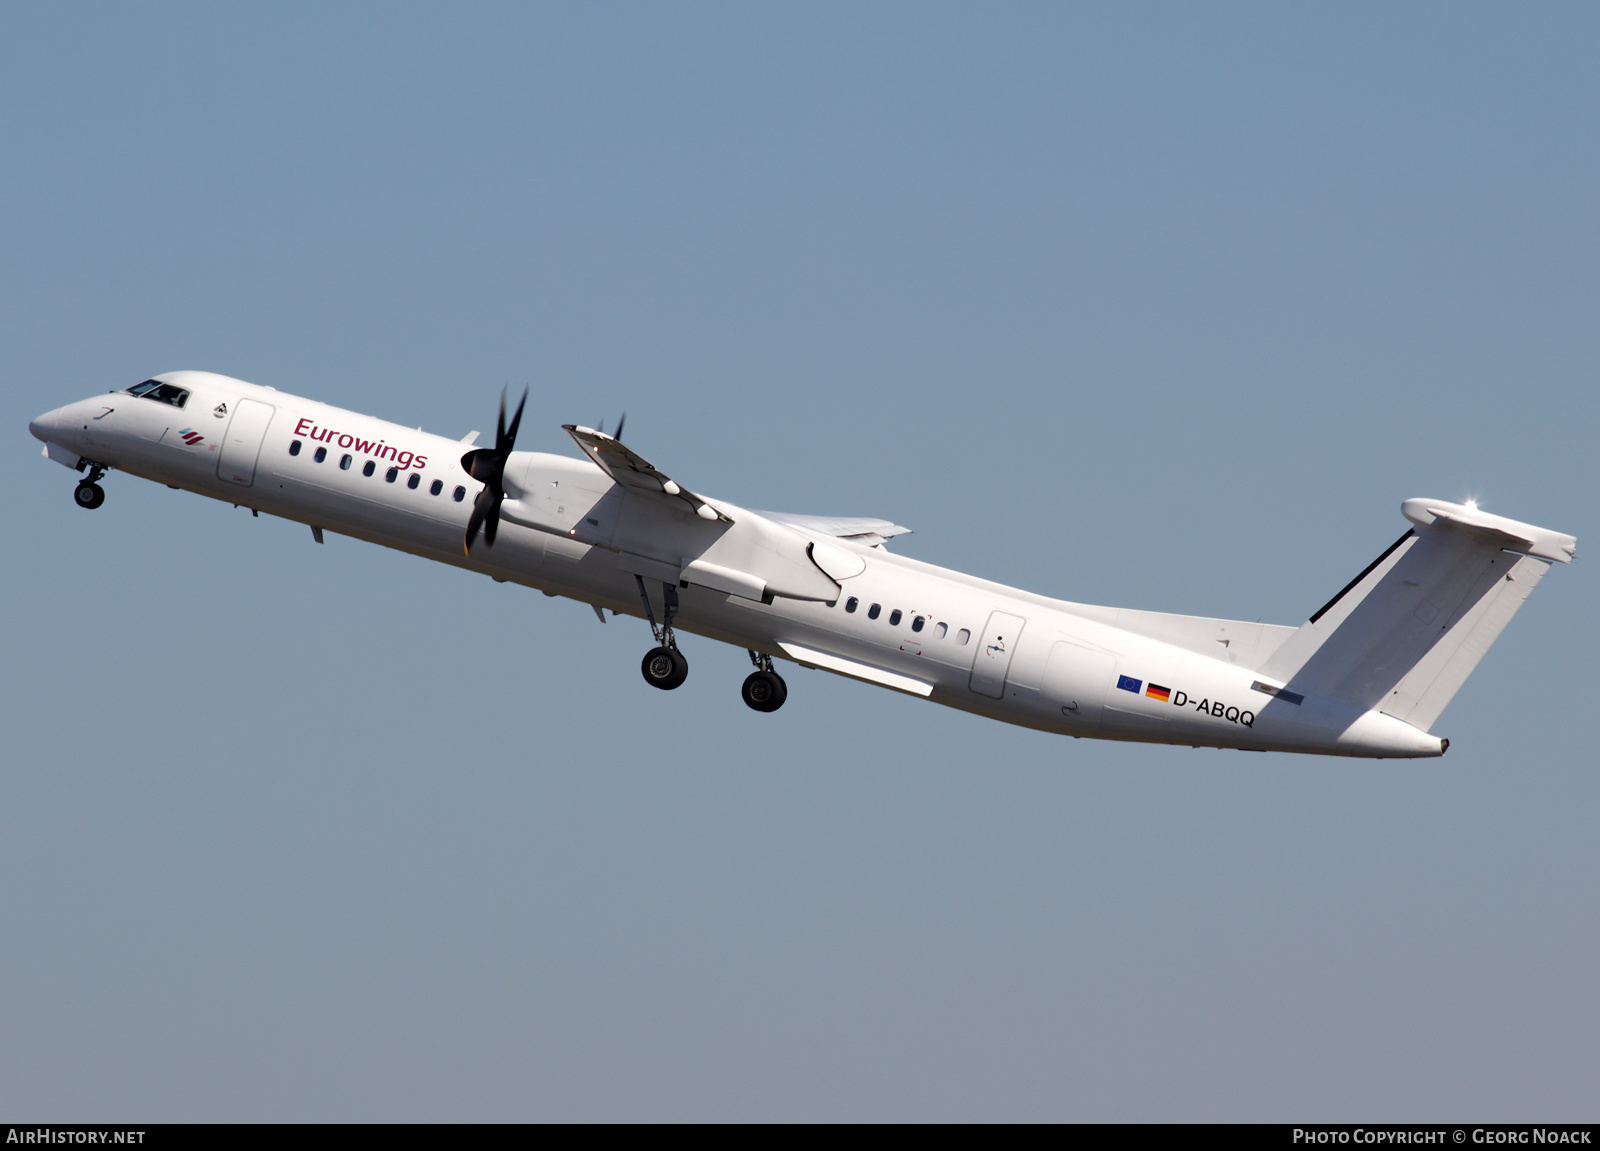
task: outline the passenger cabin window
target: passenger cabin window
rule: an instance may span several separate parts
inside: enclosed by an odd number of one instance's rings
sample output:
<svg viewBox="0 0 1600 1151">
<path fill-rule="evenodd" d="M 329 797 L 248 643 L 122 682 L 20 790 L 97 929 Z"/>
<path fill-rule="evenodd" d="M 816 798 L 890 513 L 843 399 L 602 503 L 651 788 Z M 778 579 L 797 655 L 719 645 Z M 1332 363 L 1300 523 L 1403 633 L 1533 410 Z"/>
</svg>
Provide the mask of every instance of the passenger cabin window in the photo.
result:
<svg viewBox="0 0 1600 1151">
<path fill-rule="evenodd" d="M 145 398 L 149 398 L 182 409 L 185 405 L 189 396 L 188 391 L 174 385 L 151 379 L 126 389 L 128 393 Z"/>
<path fill-rule="evenodd" d="M 314 462 L 321 463 L 325 461 L 327 454 L 327 450 L 325 446 L 319 446 L 313 456 Z"/>
<path fill-rule="evenodd" d="M 970 630 L 963 628 L 957 634 L 957 642 L 961 645 L 966 645 L 970 639 Z"/>
<path fill-rule="evenodd" d="M 302 445 L 302 441 L 297 439 L 291 442 L 288 453 L 292 456 L 298 456 L 301 450 Z"/>
<path fill-rule="evenodd" d="M 352 457 L 349 453 L 342 456 L 339 466 L 343 470 L 349 470 L 352 463 Z"/>
<path fill-rule="evenodd" d="M 875 620 L 878 618 L 881 612 L 881 604 L 873 603 L 868 610 L 868 618 Z"/>
<path fill-rule="evenodd" d="M 408 479 L 408 488 L 415 490 L 419 486 L 420 480 L 420 474 L 413 472 Z"/>
<path fill-rule="evenodd" d="M 436 478 L 430 487 L 430 495 L 437 496 L 442 492 L 443 486 L 442 480 Z"/>
<path fill-rule="evenodd" d="M 898 609 L 894 609 L 891 613 L 889 620 L 890 626 L 898 626 L 902 618 L 902 612 Z"/>
<path fill-rule="evenodd" d="M 858 609 L 859 601 L 857 597 L 851 597 L 846 601 L 845 610 L 848 613 L 853 613 Z"/>
<path fill-rule="evenodd" d="M 940 622 L 935 626 L 934 635 L 936 639 L 943 639 L 947 634 L 948 629 L 946 623 Z"/>
<path fill-rule="evenodd" d="M 387 470 L 385 478 L 387 483 L 394 483 L 398 477 L 399 469 L 395 467 L 392 467 Z"/>
<path fill-rule="evenodd" d="M 914 618 L 911 625 L 912 632 L 922 632 L 925 622 L 925 617 L 919 615 Z"/>
<path fill-rule="evenodd" d="M 366 463 L 363 469 L 362 474 L 367 477 L 371 477 L 375 472 L 375 461 L 369 459 Z"/>
<path fill-rule="evenodd" d="M 460 502 L 465 498 L 466 490 L 464 486 L 457 486 L 454 491 L 453 498 L 455 502 Z"/>
</svg>

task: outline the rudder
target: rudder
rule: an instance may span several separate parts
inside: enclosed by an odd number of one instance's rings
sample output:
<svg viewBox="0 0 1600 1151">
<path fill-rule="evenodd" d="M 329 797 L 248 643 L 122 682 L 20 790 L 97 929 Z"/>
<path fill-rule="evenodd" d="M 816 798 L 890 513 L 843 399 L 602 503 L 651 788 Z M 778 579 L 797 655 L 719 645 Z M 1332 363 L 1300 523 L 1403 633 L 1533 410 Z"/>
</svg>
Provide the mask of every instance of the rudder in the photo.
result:
<svg viewBox="0 0 1600 1151">
<path fill-rule="evenodd" d="M 1401 538 L 1281 646 L 1260 668 L 1263 675 L 1280 681 L 1296 692 L 1322 695 L 1396 717 L 1426 732 L 1554 561 L 1571 562 L 1576 539 L 1484 513 L 1473 507 L 1416 499 L 1403 503 L 1403 511 L 1418 527 Z"/>
</svg>

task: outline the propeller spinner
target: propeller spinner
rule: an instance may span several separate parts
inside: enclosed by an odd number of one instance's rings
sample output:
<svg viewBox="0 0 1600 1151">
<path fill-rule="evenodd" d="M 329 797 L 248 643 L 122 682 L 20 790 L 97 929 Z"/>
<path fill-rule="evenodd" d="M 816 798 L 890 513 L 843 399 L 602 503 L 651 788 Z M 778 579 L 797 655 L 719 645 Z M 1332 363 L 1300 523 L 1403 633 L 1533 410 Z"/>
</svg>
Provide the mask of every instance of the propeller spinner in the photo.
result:
<svg viewBox="0 0 1600 1151">
<path fill-rule="evenodd" d="M 504 499 L 503 476 L 507 461 L 514 448 L 516 435 L 527 396 L 526 388 L 508 428 L 505 417 L 505 394 L 503 390 L 499 411 L 495 447 L 470 450 L 461 457 L 461 464 L 468 474 L 485 485 L 475 499 L 464 538 L 464 550 L 468 555 L 481 527 L 486 546 L 493 546 L 500 518 L 500 506 Z"/>
</svg>

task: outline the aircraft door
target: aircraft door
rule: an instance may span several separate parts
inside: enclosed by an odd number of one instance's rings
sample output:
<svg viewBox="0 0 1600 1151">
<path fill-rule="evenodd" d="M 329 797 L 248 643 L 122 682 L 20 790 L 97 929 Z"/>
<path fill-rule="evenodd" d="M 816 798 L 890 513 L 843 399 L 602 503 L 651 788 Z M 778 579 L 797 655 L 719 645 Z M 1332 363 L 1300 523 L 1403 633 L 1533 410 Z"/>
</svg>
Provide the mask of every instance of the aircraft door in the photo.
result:
<svg viewBox="0 0 1600 1151">
<path fill-rule="evenodd" d="M 1043 678 L 1042 695 L 1050 708 L 1059 710 L 1061 715 L 1071 721 L 1092 724 L 1099 722 L 1105 697 L 1115 673 L 1116 658 L 1109 653 L 1095 650 L 1065 641 L 1058 641 L 1052 648 Z"/>
<path fill-rule="evenodd" d="M 267 428 L 276 410 L 272 405 L 249 399 L 239 399 L 235 405 L 234 412 L 225 432 L 218 463 L 218 475 L 220 479 L 246 486 L 253 485 L 258 457 Z"/>
<path fill-rule="evenodd" d="M 1023 618 L 1000 611 L 993 611 L 979 643 L 970 680 L 970 688 L 976 693 L 994 698 L 1003 698 L 1007 674 L 1017 641 L 1025 624 Z"/>
</svg>

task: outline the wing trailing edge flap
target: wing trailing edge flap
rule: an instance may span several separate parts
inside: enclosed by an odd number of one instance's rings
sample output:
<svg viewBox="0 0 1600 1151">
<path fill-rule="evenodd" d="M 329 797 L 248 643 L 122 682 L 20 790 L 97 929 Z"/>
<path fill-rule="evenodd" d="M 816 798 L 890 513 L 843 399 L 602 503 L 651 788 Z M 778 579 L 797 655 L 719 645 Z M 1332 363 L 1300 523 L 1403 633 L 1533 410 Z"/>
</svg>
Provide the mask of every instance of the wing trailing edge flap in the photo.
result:
<svg viewBox="0 0 1600 1151">
<path fill-rule="evenodd" d="M 803 666 L 817 668 L 927 698 L 932 694 L 933 684 L 830 654 L 790 643 L 780 642 L 778 646 L 787 655 Z"/>
<path fill-rule="evenodd" d="M 863 517 L 827 517 L 762 511 L 755 513 L 810 534 L 835 537 L 874 547 L 880 547 L 890 538 L 909 533 L 913 530 L 887 520 Z"/>
<path fill-rule="evenodd" d="M 501 515 L 512 522 L 616 553 L 621 570 L 655 580 L 693 585 L 765 603 L 776 597 L 826 602 L 838 597 L 839 586 L 812 555 L 812 540 L 790 527 L 719 501 L 714 504 L 673 481 L 614 438 L 585 428 L 567 425 L 566 429 L 610 483 L 579 462 L 532 458 L 507 479 L 514 480 L 514 497 L 502 504 Z"/>
</svg>

